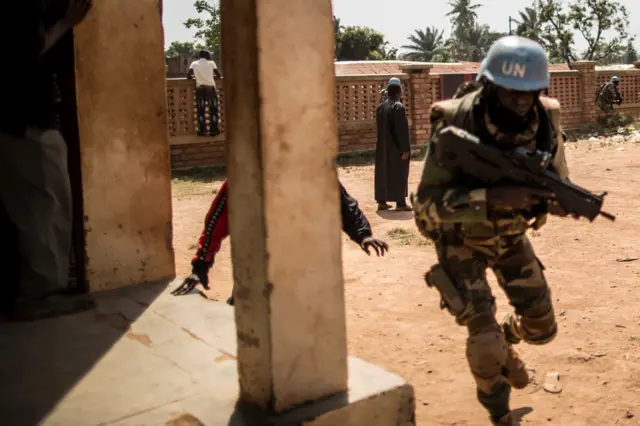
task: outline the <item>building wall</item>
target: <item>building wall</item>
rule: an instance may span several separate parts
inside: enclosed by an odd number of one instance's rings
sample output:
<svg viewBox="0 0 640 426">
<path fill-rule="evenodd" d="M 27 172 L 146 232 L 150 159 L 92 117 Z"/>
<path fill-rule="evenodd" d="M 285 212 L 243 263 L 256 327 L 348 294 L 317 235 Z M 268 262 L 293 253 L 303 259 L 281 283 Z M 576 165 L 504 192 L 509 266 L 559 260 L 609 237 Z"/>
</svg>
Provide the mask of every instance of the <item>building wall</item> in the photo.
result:
<svg viewBox="0 0 640 426">
<path fill-rule="evenodd" d="M 403 84 L 405 105 L 410 126 L 412 144 L 421 145 L 427 141 L 430 130 L 428 111 L 433 102 L 445 99 L 452 94 L 451 88 L 463 81 L 475 79 L 475 71 L 466 68 L 463 72 L 456 72 L 426 64 L 404 64 L 396 65 L 401 72 L 397 74 L 353 75 L 337 76 L 334 107 L 338 128 L 340 154 L 375 149 L 376 137 L 375 112 L 380 100 L 380 92 L 390 77 L 399 77 Z M 595 123 L 601 114 L 595 105 L 595 90 L 600 83 L 609 80 L 614 74 L 622 78 L 621 89 L 624 102 L 619 108 L 620 113 L 640 118 L 640 63 L 636 64 L 636 70 L 610 71 L 596 71 L 594 62 L 579 62 L 572 63 L 571 70 L 554 67 L 551 72 L 551 82 L 548 95 L 558 99 L 562 105 L 561 125 L 567 129 Z M 214 138 L 195 136 L 196 126 L 194 83 L 183 79 L 168 79 L 167 84 L 167 101 L 169 112 L 169 132 L 171 144 L 171 163 L 173 168 L 185 168 L 199 166 L 222 165 L 225 161 L 225 139 L 224 134 Z M 221 113 L 221 126 L 224 131 L 224 87 L 220 83 Z"/>
<path fill-rule="evenodd" d="M 86 263 L 87 279 L 91 291 L 112 289 L 128 285 L 173 278 L 175 274 L 172 244 L 172 223 L 167 103 L 165 92 L 162 16 L 158 0 L 96 0 L 87 18 L 75 31 L 76 81 L 86 243 Z"/>
</svg>

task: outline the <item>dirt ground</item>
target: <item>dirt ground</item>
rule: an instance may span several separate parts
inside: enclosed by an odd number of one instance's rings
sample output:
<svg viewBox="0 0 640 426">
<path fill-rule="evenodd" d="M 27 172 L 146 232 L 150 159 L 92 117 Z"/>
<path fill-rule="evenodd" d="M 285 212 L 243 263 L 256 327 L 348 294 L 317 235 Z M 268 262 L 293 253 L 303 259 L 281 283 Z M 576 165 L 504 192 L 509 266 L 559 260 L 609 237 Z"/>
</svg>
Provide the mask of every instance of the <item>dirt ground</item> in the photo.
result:
<svg viewBox="0 0 640 426">
<path fill-rule="evenodd" d="M 546 346 L 518 346 L 534 378 L 529 387 L 512 393 L 512 405 L 523 425 L 640 425 L 640 259 L 640 249 L 640 144 L 607 144 L 596 142 L 569 143 L 567 154 L 573 181 L 595 192 L 609 191 L 605 209 L 618 216 L 614 223 L 599 218 L 594 222 L 554 218 L 539 232 L 531 236 L 535 248 L 546 268 L 546 275 L 552 289 L 560 329 L 558 338 Z M 340 168 L 340 180 L 359 203 L 372 224 L 374 233 L 390 242 L 391 252 L 383 258 L 368 257 L 344 235 L 343 252 L 348 328 L 349 353 L 403 376 L 414 386 L 416 394 L 417 421 L 419 425 L 488 425 L 485 412 L 476 401 L 474 384 L 467 367 L 464 352 L 465 331 L 446 312 L 439 309 L 436 291 L 426 288 L 422 275 L 435 262 L 434 249 L 417 237 L 411 213 L 387 212 L 380 215 L 375 212 L 372 165 Z M 174 183 L 174 241 L 178 274 L 183 276 L 189 272 L 189 262 L 213 193 L 222 182 L 200 183 Z M 218 256 L 210 277 L 212 285 L 211 296 L 223 301 L 230 292 L 232 279 L 228 240 Z M 563 391 L 552 395 L 541 388 L 545 373 L 558 371 Z M 498 298 L 500 319 L 510 309 L 505 297 L 491 276 L 495 294 Z M 422 166 L 418 161 L 411 163 L 410 192 L 416 188 Z"/>
</svg>

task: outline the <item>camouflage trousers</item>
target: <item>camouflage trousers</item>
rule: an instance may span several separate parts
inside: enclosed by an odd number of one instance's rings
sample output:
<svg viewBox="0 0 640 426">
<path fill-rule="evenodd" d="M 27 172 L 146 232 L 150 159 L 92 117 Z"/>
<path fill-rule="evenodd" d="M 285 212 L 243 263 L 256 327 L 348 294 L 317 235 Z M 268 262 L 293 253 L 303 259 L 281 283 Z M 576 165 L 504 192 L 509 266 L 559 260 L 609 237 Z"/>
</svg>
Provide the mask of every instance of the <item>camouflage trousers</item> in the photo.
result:
<svg viewBox="0 0 640 426">
<path fill-rule="evenodd" d="M 509 398 L 511 387 L 522 388 L 528 384 L 528 376 L 523 364 L 507 340 L 495 317 L 496 310 L 495 299 L 487 280 L 486 269 L 492 268 L 500 286 L 506 294 L 517 315 L 509 330 L 512 343 L 514 338 L 534 344 L 543 344 L 552 340 L 557 332 L 550 291 L 543 273 L 544 268 L 535 255 L 532 245 L 524 233 L 485 239 L 444 238 L 436 243 L 440 263 L 433 268 L 442 268 L 460 299 L 447 304 L 452 295 L 445 296 L 439 285 L 434 285 L 442 294 L 442 305 L 455 315 L 458 324 L 466 326 L 469 332 L 466 357 L 477 385 L 478 400 L 496 419 L 509 411 Z"/>
</svg>

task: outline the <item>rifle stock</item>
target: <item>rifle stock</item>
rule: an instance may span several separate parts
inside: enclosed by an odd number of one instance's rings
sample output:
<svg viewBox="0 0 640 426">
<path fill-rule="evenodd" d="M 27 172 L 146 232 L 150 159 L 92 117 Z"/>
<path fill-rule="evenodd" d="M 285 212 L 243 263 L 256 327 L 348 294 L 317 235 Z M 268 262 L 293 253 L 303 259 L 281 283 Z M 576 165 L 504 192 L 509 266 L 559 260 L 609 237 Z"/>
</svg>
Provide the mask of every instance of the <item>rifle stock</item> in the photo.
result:
<svg viewBox="0 0 640 426">
<path fill-rule="evenodd" d="M 457 127 L 449 126 L 440 131 L 434 154 L 435 161 L 442 167 L 469 175 L 481 180 L 490 185 L 504 181 L 535 188 L 544 188 L 553 192 L 558 203 L 567 213 L 593 221 L 599 215 L 611 221 L 615 220 L 615 216 L 601 210 L 607 192 L 597 195 L 561 177 L 551 169 L 553 158 L 550 153 L 538 151 L 531 153 L 520 147 L 509 152 L 501 150 L 484 143 L 477 137 Z"/>
</svg>

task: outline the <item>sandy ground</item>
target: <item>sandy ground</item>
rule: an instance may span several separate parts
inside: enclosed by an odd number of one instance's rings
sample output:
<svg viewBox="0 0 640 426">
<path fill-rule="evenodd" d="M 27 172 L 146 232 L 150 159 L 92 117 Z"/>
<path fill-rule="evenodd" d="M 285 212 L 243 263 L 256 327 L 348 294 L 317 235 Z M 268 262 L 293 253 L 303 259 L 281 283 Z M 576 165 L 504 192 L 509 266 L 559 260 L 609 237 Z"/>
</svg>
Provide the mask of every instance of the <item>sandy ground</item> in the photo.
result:
<svg viewBox="0 0 640 426">
<path fill-rule="evenodd" d="M 519 349 L 532 371 L 532 383 L 525 390 L 513 392 L 512 405 L 523 425 L 640 425 L 640 260 L 618 261 L 640 257 L 638 224 L 640 220 L 640 144 L 610 144 L 579 142 L 568 145 L 568 158 L 573 181 L 595 192 L 610 191 L 605 203 L 607 210 L 619 217 L 614 223 L 599 218 L 594 222 L 552 218 L 542 230 L 531 237 L 537 252 L 546 268 L 546 274 L 552 290 L 560 328 L 559 337 L 549 345 L 538 347 L 520 345 Z M 411 213 L 387 212 L 382 217 L 376 213 L 373 198 L 373 168 L 369 166 L 340 168 L 340 179 L 350 193 L 357 199 L 371 222 L 376 235 L 388 240 L 392 250 L 384 259 L 368 257 L 345 236 L 343 246 L 349 349 L 351 354 L 379 365 L 408 379 L 415 388 L 418 425 L 488 425 L 486 414 L 476 401 L 474 384 L 467 368 L 464 352 L 465 331 L 446 312 L 439 309 L 437 293 L 425 286 L 421 276 L 435 262 L 434 249 L 416 237 Z M 183 276 L 189 272 L 189 262 L 213 193 L 222 182 L 174 185 L 174 223 L 177 272 Z M 222 248 L 210 277 L 212 285 L 211 296 L 224 301 L 231 290 L 232 276 L 228 241 Z M 563 389 L 560 394 L 551 394 L 541 388 L 545 373 L 558 371 Z M 499 303 L 499 319 L 510 309 L 492 275 L 492 284 Z M 411 164 L 410 191 L 416 187 L 422 166 L 420 161 Z"/>
</svg>

